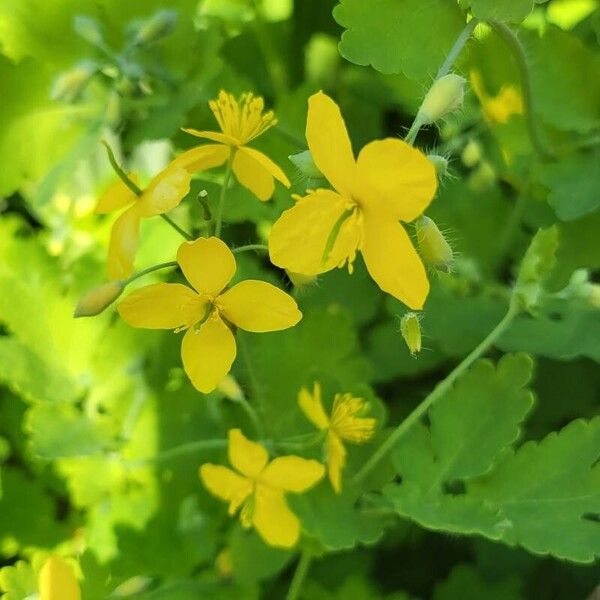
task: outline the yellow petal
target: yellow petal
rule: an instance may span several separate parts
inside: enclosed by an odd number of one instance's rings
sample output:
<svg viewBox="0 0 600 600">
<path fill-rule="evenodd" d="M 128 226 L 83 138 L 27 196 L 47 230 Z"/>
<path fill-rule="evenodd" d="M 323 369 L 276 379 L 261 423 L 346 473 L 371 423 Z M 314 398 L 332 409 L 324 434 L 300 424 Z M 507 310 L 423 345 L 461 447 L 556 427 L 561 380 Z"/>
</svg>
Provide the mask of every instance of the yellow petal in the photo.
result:
<svg viewBox="0 0 600 600">
<path fill-rule="evenodd" d="M 236 269 L 236 263 L 234 255 L 223 241 L 215 237 L 199 238 L 192 242 L 185 242 L 180 245 L 177 254 L 177 261 L 188 281 L 200 293 L 215 297 L 227 285 L 235 273 Z"/>
<path fill-rule="evenodd" d="M 134 261 L 139 239 L 139 227 L 141 217 L 136 203 L 122 213 L 115 221 L 112 228 L 108 251 L 107 263 L 108 277 L 112 280 L 128 278 L 134 271 Z"/>
<path fill-rule="evenodd" d="M 230 469 L 224 466 L 207 463 L 201 466 L 199 471 L 200 477 L 205 487 L 215 496 L 225 501 L 230 503 L 229 510 L 229 515 L 234 515 L 251 493 L 253 489 L 253 485 L 251 481 L 241 476 Z"/>
<path fill-rule="evenodd" d="M 306 131 L 306 139 L 314 161 L 317 167 L 339 193 L 349 197 L 352 192 L 354 184 L 356 167 L 351 144 L 343 118 L 337 105 L 330 97 L 320 91 L 309 98 Z"/>
<path fill-rule="evenodd" d="M 187 331 L 183 339 L 181 352 L 184 369 L 195 388 L 204 393 L 211 393 L 229 372 L 236 355 L 236 345 L 234 336 L 230 329 L 214 311 L 206 322 L 197 330 L 192 328 Z"/>
<path fill-rule="evenodd" d="M 334 432 L 330 431 L 328 435 L 327 446 L 327 459 L 328 475 L 331 485 L 335 492 L 339 494 L 342 488 L 342 480 L 341 475 L 346 463 L 346 451 L 342 441 Z"/>
<path fill-rule="evenodd" d="M 322 478 L 325 472 L 324 466 L 316 460 L 305 459 L 297 456 L 285 456 L 276 458 L 267 465 L 260 476 L 260 481 L 270 487 L 296 493 L 301 493 L 306 491 L 318 483 Z"/>
<path fill-rule="evenodd" d="M 301 320 L 302 316 L 294 299 L 282 290 L 266 282 L 255 280 L 246 280 L 237 284 L 219 297 L 217 302 L 222 314 L 232 323 L 244 330 L 254 332 L 266 332 L 283 330 L 293 326 Z"/>
<path fill-rule="evenodd" d="M 72 568 L 64 561 L 60 558 L 55 556 L 50 556 L 43 565 L 38 576 L 38 580 L 39 596 L 40 600 L 81 600 L 81 594 L 79 585 Z"/>
<path fill-rule="evenodd" d="M 328 271 L 343 263 L 346 258 L 353 256 L 359 241 L 360 231 L 357 221 L 357 211 L 344 221 L 333 246 L 325 261 L 322 260 L 332 231 L 349 207 L 348 201 L 337 193 L 329 190 L 319 189 L 298 200 L 293 207 L 283 212 L 272 228 L 269 238 L 269 250 L 271 262 L 278 266 L 299 274 L 314 275 Z"/>
<path fill-rule="evenodd" d="M 155 177 L 152 180 L 139 200 L 139 211 L 144 218 L 166 213 L 178 206 L 182 199 L 189 193 L 191 178 L 191 174 L 187 170 L 180 166 L 171 164 Z"/>
<path fill-rule="evenodd" d="M 390 294 L 414 310 L 421 310 L 429 291 L 429 284 L 424 266 L 403 226 L 398 222 L 365 213 L 363 224 L 363 239 L 361 248 L 367 268 L 371 276 L 383 291 Z"/>
<path fill-rule="evenodd" d="M 258 485 L 255 494 L 255 503 L 253 517 L 253 524 L 256 530 L 266 543 L 272 546 L 286 548 L 293 547 L 298 540 L 300 532 L 300 523 L 298 518 L 289 508 L 282 492 L 263 485 Z"/>
<path fill-rule="evenodd" d="M 185 326 L 189 326 L 198 321 L 204 316 L 207 306 L 206 301 L 201 298 L 191 289 L 185 285 L 172 283 L 159 283 L 143 287 L 133 292 L 118 304 L 118 312 L 125 322 L 134 327 L 154 329 L 174 329 Z"/>
<path fill-rule="evenodd" d="M 246 146 L 241 146 L 238 151 L 239 152 L 247 154 L 263 167 L 268 172 L 276 179 L 285 186 L 288 188 L 292 185 L 289 180 L 281 168 L 262 152 Z"/>
<path fill-rule="evenodd" d="M 171 162 L 171 166 L 176 166 L 184 168 L 191 174 L 219 166 L 225 163 L 229 157 L 230 151 L 229 146 L 220 144 L 208 144 L 193 148 L 181 154 Z"/>
<path fill-rule="evenodd" d="M 298 402 L 299 406 L 305 415 L 318 429 L 323 430 L 328 428 L 329 424 L 329 419 L 325 411 L 322 403 L 321 388 L 319 383 L 315 381 L 312 394 L 305 388 L 301 389 L 298 396 Z"/>
<path fill-rule="evenodd" d="M 95 214 L 107 214 L 121 209 L 137 200 L 137 195 L 129 189 L 129 188 L 120 178 L 109 186 L 99 199 L 95 209 Z M 138 180 L 133 175 L 128 176 L 135 182 Z"/>
<path fill-rule="evenodd" d="M 434 166 L 423 153 L 401 140 L 390 138 L 369 143 L 360 152 L 357 163 L 357 188 L 361 205 L 371 211 L 382 214 L 386 213 L 406 222 L 412 221 L 424 211 L 434 197 L 437 187 L 437 178 Z"/>
<path fill-rule="evenodd" d="M 269 200 L 273 194 L 274 190 L 274 180 L 272 175 L 254 158 L 248 153 L 238 151 L 235 155 L 233 162 L 233 171 L 240 184 L 250 190 L 259 200 L 264 201 Z"/>
<path fill-rule="evenodd" d="M 227 145 L 232 146 L 237 146 L 239 142 L 236 138 L 221 132 L 217 132 L 201 130 L 197 130 L 192 128 L 183 128 L 183 131 L 196 137 L 207 139 L 211 140 L 218 143 Z"/>
<path fill-rule="evenodd" d="M 240 429 L 231 429 L 228 434 L 229 442 L 229 460 L 232 466 L 245 476 L 252 479 L 257 479 L 267 464 L 268 460 L 268 454 L 265 448 L 258 443 L 252 441 L 245 437 Z"/>
</svg>

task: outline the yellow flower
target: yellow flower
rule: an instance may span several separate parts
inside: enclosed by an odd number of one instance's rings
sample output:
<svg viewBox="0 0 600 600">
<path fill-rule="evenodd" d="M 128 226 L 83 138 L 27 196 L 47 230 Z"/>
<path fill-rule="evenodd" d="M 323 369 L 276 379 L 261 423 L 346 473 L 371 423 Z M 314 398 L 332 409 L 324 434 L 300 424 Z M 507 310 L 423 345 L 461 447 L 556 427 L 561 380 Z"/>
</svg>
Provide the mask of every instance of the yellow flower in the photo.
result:
<svg viewBox="0 0 600 600">
<path fill-rule="evenodd" d="M 56 556 L 50 556 L 44 563 L 38 575 L 38 588 L 40 600 L 81 600 L 81 594 L 78 582 L 72 568 L 63 560 Z"/>
<path fill-rule="evenodd" d="M 231 429 L 229 433 L 229 461 L 236 471 L 227 467 L 208 463 L 200 466 L 200 477 L 204 485 L 212 494 L 229 503 L 229 515 L 234 516 L 240 509 L 240 520 L 244 528 L 253 527 L 268 545 L 288 548 L 294 546 L 299 538 L 300 524 L 298 517 L 290 510 L 285 498 L 285 492 L 301 493 L 307 491 L 319 482 L 324 474 L 324 466 L 318 462 L 295 456 L 278 457 L 269 462 L 267 451 L 259 444 L 248 440 L 239 429 Z"/>
<path fill-rule="evenodd" d="M 482 106 L 485 116 L 490 122 L 504 124 L 514 115 L 518 115 L 523 114 L 523 101 L 521 95 L 516 87 L 511 85 L 504 85 L 496 96 L 490 96 L 487 92 L 481 74 L 476 70 L 471 70 L 470 76 L 472 87 Z"/>
<path fill-rule="evenodd" d="M 329 480 L 335 492 L 339 494 L 342 488 L 341 474 L 346 464 L 346 451 L 343 441 L 354 444 L 361 444 L 367 442 L 373 436 L 377 419 L 361 417 L 368 405 L 363 399 L 354 397 L 349 393 L 335 395 L 330 418 L 326 413 L 322 403 L 320 384 L 315 381 L 312 394 L 307 389 L 302 388 L 298 396 L 298 404 L 305 415 L 319 430 L 327 432 L 326 453 Z"/>
<path fill-rule="evenodd" d="M 269 250 L 272 263 L 296 273 L 315 275 L 349 263 L 350 272 L 357 250 L 362 252 L 368 271 L 382 290 L 389 293 L 414 309 L 421 308 L 430 289 L 425 269 L 406 231 L 399 221 L 409 222 L 419 216 L 430 203 L 437 189 L 437 179 L 434 167 L 424 154 L 399 139 L 387 139 L 374 141 L 365 146 L 355 161 L 346 128 L 338 107 L 331 98 L 320 92 L 309 98 L 306 137 L 314 162 L 335 190 L 318 189 L 297 200 L 295 206 L 285 211 L 274 225 L 269 238 Z"/>
<path fill-rule="evenodd" d="M 100 198 L 95 210 L 96 214 L 107 214 L 127 207 L 113 224 L 109 245 L 107 265 L 109 278 L 115 280 L 124 279 L 130 276 L 134 269 L 134 260 L 139 238 L 139 228 L 141 219 L 166 213 L 176 207 L 189 192 L 191 176 L 187 170 L 178 165 L 172 164 L 155 176 L 139 198 L 120 178 Z"/>
<path fill-rule="evenodd" d="M 187 133 L 216 142 L 191 149 L 179 156 L 174 162 L 193 172 L 207 169 L 222 165 L 232 158 L 232 169 L 239 182 L 263 202 L 270 199 L 274 191 L 274 178 L 287 187 L 291 185 L 285 173 L 263 153 L 246 145 L 277 123 L 273 111 L 264 112 L 264 100 L 249 93 L 244 93 L 239 101 L 231 94 L 221 90 L 218 98 L 208 103 L 221 129 L 221 132 L 203 131 L 192 129 L 184 129 Z"/>
<path fill-rule="evenodd" d="M 133 292 L 118 305 L 119 314 L 130 325 L 140 328 L 186 330 L 182 344 L 181 354 L 184 368 L 192 383 L 199 391 L 207 393 L 213 390 L 228 373 L 236 355 L 236 344 L 231 325 L 253 332 L 266 332 L 286 329 L 296 324 L 302 316 L 295 301 L 279 288 L 263 281 L 245 280 L 225 290 L 237 270 L 235 257 L 225 243 L 215 236 L 184 243 L 178 248 L 177 261 L 184 275 L 192 287 L 177 283 L 159 283 L 141 288 Z"/>
</svg>

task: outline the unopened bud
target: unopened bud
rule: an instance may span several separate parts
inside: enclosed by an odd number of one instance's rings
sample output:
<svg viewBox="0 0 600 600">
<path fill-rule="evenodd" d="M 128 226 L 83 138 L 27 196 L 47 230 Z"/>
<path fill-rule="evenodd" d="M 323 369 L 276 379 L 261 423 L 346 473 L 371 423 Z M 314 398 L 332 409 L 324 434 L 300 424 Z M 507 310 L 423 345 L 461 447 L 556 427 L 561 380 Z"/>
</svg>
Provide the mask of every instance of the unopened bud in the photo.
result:
<svg viewBox="0 0 600 600">
<path fill-rule="evenodd" d="M 410 352 L 413 357 L 420 352 L 422 340 L 421 339 L 421 329 L 419 316 L 413 312 L 407 312 L 402 318 L 400 322 L 400 331 L 402 336 L 405 341 Z"/>
<path fill-rule="evenodd" d="M 134 39 L 134 44 L 139 45 L 151 44 L 168 35 L 173 31 L 177 23 L 178 15 L 176 11 L 168 10 L 161 10 L 143 23 L 138 29 Z"/>
<path fill-rule="evenodd" d="M 417 241 L 421 257 L 427 265 L 439 271 L 448 272 L 451 270 L 453 263 L 453 252 L 451 247 L 440 230 L 432 219 L 423 215 L 415 223 L 416 229 Z"/>
<path fill-rule="evenodd" d="M 435 169 L 438 179 L 441 180 L 446 175 L 448 168 L 449 161 L 443 156 L 435 154 L 428 154 L 427 158 L 433 165 Z"/>
<path fill-rule="evenodd" d="M 79 585 L 73 569 L 67 562 L 56 556 L 50 556 L 44 563 L 38 575 L 38 588 L 40 600 L 81 600 L 81 593 Z"/>
<path fill-rule="evenodd" d="M 74 318 L 94 316 L 100 314 L 120 296 L 125 287 L 124 281 L 120 280 L 114 280 L 92 289 L 88 292 L 79 300 L 74 313 Z"/>
<path fill-rule="evenodd" d="M 480 162 L 482 155 L 481 147 L 479 143 L 475 140 L 471 139 L 465 146 L 463 150 L 461 155 L 461 159 L 464 165 L 469 168 L 473 168 Z"/>
<path fill-rule="evenodd" d="M 478 167 L 471 175 L 469 179 L 469 185 L 473 191 L 481 192 L 486 190 L 492 186 L 496 179 L 496 174 L 494 169 L 490 163 L 484 160 L 480 163 Z"/>
<path fill-rule="evenodd" d="M 85 61 L 68 71 L 59 76 L 54 83 L 51 93 L 51 99 L 70 103 L 76 101 L 98 69 L 96 64 L 89 61 Z"/>
<path fill-rule="evenodd" d="M 219 391 L 225 395 L 228 399 L 234 402 L 238 402 L 244 399 L 244 394 L 236 379 L 232 376 L 228 374 L 221 380 L 217 387 Z"/>
<path fill-rule="evenodd" d="M 466 80 L 461 76 L 451 73 L 440 78 L 435 81 L 427 93 L 418 112 L 417 119 L 423 125 L 432 124 L 457 109 L 462 105 L 464 97 L 464 88 Z"/>
<path fill-rule="evenodd" d="M 324 175 L 320 171 L 315 164 L 310 150 L 305 150 L 305 151 L 292 155 L 288 156 L 289 160 L 296 166 L 303 175 L 310 179 L 325 179 Z"/>
<path fill-rule="evenodd" d="M 101 24 L 96 19 L 83 15 L 77 15 L 74 19 L 74 31 L 82 38 L 91 44 L 97 47 L 103 47 L 104 43 L 104 37 Z"/>
<path fill-rule="evenodd" d="M 296 273 L 286 270 L 286 273 L 292 284 L 297 288 L 303 288 L 314 285 L 318 279 L 317 275 L 307 275 Z"/>
<path fill-rule="evenodd" d="M 215 566 L 220 578 L 223 579 L 228 579 L 232 577 L 233 571 L 233 567 L 231 555 L 230 551 L 227 549 L 223 549 L 217 556 L 215 562 Z"/>
</svg>

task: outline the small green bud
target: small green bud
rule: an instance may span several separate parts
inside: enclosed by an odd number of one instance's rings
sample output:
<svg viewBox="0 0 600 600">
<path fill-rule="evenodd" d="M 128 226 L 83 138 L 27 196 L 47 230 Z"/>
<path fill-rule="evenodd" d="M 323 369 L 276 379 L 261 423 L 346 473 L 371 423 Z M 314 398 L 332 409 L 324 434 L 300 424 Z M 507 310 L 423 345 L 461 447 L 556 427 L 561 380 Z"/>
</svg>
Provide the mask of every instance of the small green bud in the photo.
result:
<svg viewBox="0 0 600 600">
<path fill-rule="evenodd" d="M 482 150 L 480 144 L 476 140 L 472 139 L 465 145 L 461 155 L 461 159 L 463 163 L 466 167 L 471 168 L 475 167 L 480 161 L 482 157 Z"/>
<path fill-rule="evenodd" d="M 417 313 L 411 312 L 407 312 L 402 318 L 400 322 L 400 332 L 412 356 L 415 357 L 421 350 L 422 345 L 420 319 Z"/>
<path fill-rule="evenodd" d="M 471 189 L 476 192 L 482 192 L 490 188 L 494 183 L 496 179 L 496 173 L 493 167 L 489 162 L 484 160 L 480 162 L 479 166 L 477 168 L 469 177 L 468 183 Z"/>
<path fill-rule="evenodd" d="M 51 93 L 51 99 L 70 103 L 77 100 L 98 69 L 96 63 L 89 61 L 84 61 L 68 71 L 63 73 L 55 81 Z"/>
<path fill-rule="evenodd" d="M 134 45 L 146 45 L 151 44 L 170 34 L 175 29 L 178 18 L 178 12 L 171 10 L 160 10 L 154 15 L 142 23 L 137 30 L 136 34 L 133 41 Z"/>
<path fill-rule="evenodd" d="M 101 25 L 96 19 L 83 15 L 77 15 L 74 19 L 73 29 L 83 39 L 89 43 L 97 47 L 104 47 L 104 37 Z"/>
<path fill-rule="evenodd" d="M 303 175 L 310 179 L 325 179 L 324 175 L 320 171 L 315 164 L 309 149 L 293 155 L 288 156 L 289 160 L 296 166 Z"/>
<path fill-rule="evenodd" d="M 85 294 L 79 301 L 75 309 L 74 318 L 94 316 L 100 314 L 120 296 L 125 287 L 125 282 L 122 280 L 114 280 L 106 283 L 94 288 Z"/>
<path fill-rule="evenodd" d="M 454 257 L 452 249 L 442 233 L 432 219 L 423 215 L 415 223 L 418 247 L 421 256 L 425 264 L 435 269 L 446 273 L 450 271 L 453 265 Z"/>
<path fill-rule="evenodd" d="M 451 73 L 436 80 L 427 93 L 419 109 L 417 116 L 417 120 L 423 125 L 431 124 L 435 122 L 459 108 L 462 104 L 464 99 L 464 89 L 466 81 L 462 76 Z"/>
<path fill-rule="evenodd" d="M 428 160 L 432 163 L 435 169 L 438 179 L 441 180 L 447 173 L 449 161 L 443 156 L 434 154 L 427 155 Z"/>
</svg>

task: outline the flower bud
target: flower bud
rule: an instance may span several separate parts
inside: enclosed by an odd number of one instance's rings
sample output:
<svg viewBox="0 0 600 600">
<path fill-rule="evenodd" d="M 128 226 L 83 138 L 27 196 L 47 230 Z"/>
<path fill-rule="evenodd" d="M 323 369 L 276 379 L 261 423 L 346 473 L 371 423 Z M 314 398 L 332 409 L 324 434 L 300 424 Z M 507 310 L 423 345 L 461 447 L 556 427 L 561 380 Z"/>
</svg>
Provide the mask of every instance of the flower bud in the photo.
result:
<svg viewBox="0 0 600 600">
<path fill-rule="evenodd" d="M 170 10 L 161 10 L 143 23 L 137 31 L 133 43 L 139 45 L 151 44 L 168 35 L 173 31 L 177 23 L 178 15 L 176 11 Z"/>
<path fill-rule="evenodd" d="M 419 316 L 413 312 L 407 312 L 402 318 L 400 324 L 400 332 L 407 345 L 410 352 L 413 357 L 421 351 L 421 329 Z"/>
<path fill-rule="evenodd" d="M 51 93 L 51 99 L 70 103 L 76 101 L 98 69 L 98 65 L 90 61 L 85 61 L 59 76 L 54 83 Z"/>
<path fill-rule="evenodd" d="M 314 163 L 310 150 L 305 150 L 305 151 L 292 155 L 288 156 L 289 160 L 296 166 L 303 175 L 310 179 L 325 179 L 324 175 L 320 171 Z"/>
<path fill-rule="evenodd" d="M 105 283 L 87 292 L 79 301 L 74 312 L 74 318 L 93 316 L 100 314 L 120 296 L 125 287 L 125 282 L 121 280 L 116 280 Z"/>
<path fill-rule="evenodd" d="M 79 584 L 71 566 L 62 559 L 56 556 L 50 556 L 45 562 L 40 570 L 38 578 L 39 600 L 81 600 L 81 593 Z"/>
<path fill-rule="evenodd" d="M 225 395 L 228 399 L 234 402 L 238 402 L 244 399 L 244 394 L 237 381 L 234 377 L 228 374 L 221 380 L 217 387 L 219 391 Z"/>
<path fill-rule="evenodd" d="M 492 186 L 496 179 L 496 174 L 492 166 L 489 162 L 484 160 L 480 163 L 478 167 L 471 175 L 468 182 L 471 189 L 476 192 L 483 192 Z"/>
<path fill-rule="evenodd" d="M 215 566 L 218 574 L 220 578 L 225 580 L 231 578 L 233 574 L 233 567 L 231 555 L 230 551 L 225 547 L 217 556 L 215 562 Z"/>
<path fill-rule="evenodd" d="M 449 161 L 443 156 L 435 154 L 430 154 L 426 157 L 433 165 L 435 169 L 437 177 L 440 180 L 446 175 L 448 168 Z"/>
<path fill-rule="evenodd" d="M 429 266 L 439 271 L 445 272 L 449 272 L 453 264 L 453 253 L 452 249 L 442 233 L 432 219 L 423 215 L 415 222 L 418 246 L 423 261 Z"/>
<path fill-rule="evenodd" d="M 465 146 L 463 150 L 461 155 L 461 159 L 464 165 L 469 168 L 473 168 L 480 162 L 482 155 L 481 147 L 479 143 L 475 140 L 471 139 Z"/>
<path fill-rule="evenodd" d="M 286 270 L 286 273 L 292 284 L 297 288 L 303 288 L 314 285 L 318 279 L 317 275 L 307 275 L 296 273 Z"/>
<path fill-rule="evenodd" d="M 448 114 L 456 110 L 462 105 L 464 97 L 464 88 L 466 80 L 462 77 L 453 73 L 451 73 L 436 80 L 427 93 L 419 109 L 417 117 L 418 121 L 423 125 L 434 123 Z"/>
</svg>

